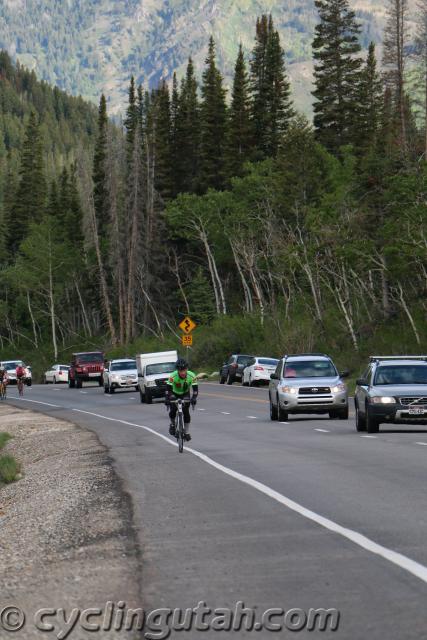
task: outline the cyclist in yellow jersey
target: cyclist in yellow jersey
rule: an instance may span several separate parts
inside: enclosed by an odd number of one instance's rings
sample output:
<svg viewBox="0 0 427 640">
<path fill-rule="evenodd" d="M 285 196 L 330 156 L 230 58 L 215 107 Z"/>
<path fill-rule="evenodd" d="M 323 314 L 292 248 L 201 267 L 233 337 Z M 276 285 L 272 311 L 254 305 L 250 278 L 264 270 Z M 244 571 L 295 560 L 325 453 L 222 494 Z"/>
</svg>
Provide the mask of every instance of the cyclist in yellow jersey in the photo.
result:
<svg viewBox="0 0 427 640">
<path fill-rule="evenodd" d="M 191 405 L 195 406 L 197 402 L 198 390 L 198 384 L 196 376 L 194 372 L 188 370 L 188 364 L 184 358 L 179 358 L 176 364 L 176 371 L 172 373 L 167 382 L 167 387 L 166 392 L 165 403 L 169 408 L 170 425 L 169 430 L 170 435 L 175 436 L 175 419 L 177 411 L 177 404 L 171 404 L 171 399 L 185 399 L 190 400 Z M 191 436 L 189 432 L 189 425 L 191 421 L 189 403 L 184 403 L 183 408 L 185 431 L 185 437 L 187 441 L 191 441 Z"/>
</svg>

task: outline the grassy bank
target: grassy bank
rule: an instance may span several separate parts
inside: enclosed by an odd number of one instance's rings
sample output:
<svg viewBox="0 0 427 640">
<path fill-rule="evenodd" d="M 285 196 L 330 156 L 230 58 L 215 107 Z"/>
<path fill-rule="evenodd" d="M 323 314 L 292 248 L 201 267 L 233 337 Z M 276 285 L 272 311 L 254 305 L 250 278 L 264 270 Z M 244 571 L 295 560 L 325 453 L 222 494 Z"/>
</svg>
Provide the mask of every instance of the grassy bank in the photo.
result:
<svg viewBox="0 0 427 640">
<path fill-rule="evenodd" d="M 19 464 L 14 457 L 8 454 L 3 454 L 5 455 L 0 455 L 0 484 L 7 484 L 15 481 L 20 473 L 21 469 Z M 10 434 L 4 432 L 0 432 L 0 451 L 4 448 L 7 443 L 11 438 Z"/>
</svg>

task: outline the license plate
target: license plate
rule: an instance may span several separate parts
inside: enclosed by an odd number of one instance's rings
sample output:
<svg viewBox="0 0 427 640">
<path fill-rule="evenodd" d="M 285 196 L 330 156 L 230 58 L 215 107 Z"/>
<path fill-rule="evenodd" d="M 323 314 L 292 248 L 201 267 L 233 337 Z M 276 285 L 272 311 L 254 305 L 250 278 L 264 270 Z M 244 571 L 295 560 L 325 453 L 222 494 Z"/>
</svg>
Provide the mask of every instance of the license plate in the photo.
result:
<svg viewBox="0 0 427 640">
<path fill-rule="evenodd" d="M 426 412 L 426 408 L 424 407 L 409 407 L 408 411 L 410 415 L 424 415 Z"/>
<path fill-rule="evenodd" d="M 89 373 L 89 375 L 88 373 L 89 377 L 99 377 L 100 374 L 98 373 Z"/>
</svg>

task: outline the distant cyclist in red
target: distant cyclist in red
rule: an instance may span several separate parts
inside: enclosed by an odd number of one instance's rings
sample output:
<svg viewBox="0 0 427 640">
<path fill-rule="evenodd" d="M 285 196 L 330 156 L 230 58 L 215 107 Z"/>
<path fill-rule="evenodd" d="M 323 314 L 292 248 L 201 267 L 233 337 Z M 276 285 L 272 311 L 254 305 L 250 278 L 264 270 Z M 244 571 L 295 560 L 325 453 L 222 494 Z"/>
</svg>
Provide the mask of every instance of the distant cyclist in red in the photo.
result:
<svg viewBox="0 0 427 640">
<path fill-rule="evenodd" d="M 18 365 L 16 369 L 16 375 L 17 381 L 21 380 L 23 381 L 25 377 L 25 370 L 23 366 L 22 365 Z"/>
</svg>

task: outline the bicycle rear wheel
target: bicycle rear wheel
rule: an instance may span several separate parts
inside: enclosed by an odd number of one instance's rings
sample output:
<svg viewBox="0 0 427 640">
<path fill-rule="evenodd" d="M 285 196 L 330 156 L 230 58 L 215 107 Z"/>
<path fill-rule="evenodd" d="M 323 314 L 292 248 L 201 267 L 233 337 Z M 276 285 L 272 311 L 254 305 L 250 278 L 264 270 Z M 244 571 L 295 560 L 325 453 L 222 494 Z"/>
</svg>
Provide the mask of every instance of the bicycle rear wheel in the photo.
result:
<svg viewBox="0 0 427 640">
<path fill-rule="evenodd" d="M 178 423 L 177 436 L 179 452 L 181 453 L 183 452 L 184 444 L 184 427 L 183 418 L 182 414 L 178 414 Z"/>
<path fill-rule="evenodd" d="M 23 395 L 24 385 L 22 381 L 23 380 L 19 380 L 18 383 L 18 388 L 19 396 L 22 397 Z"/>
</svg>

